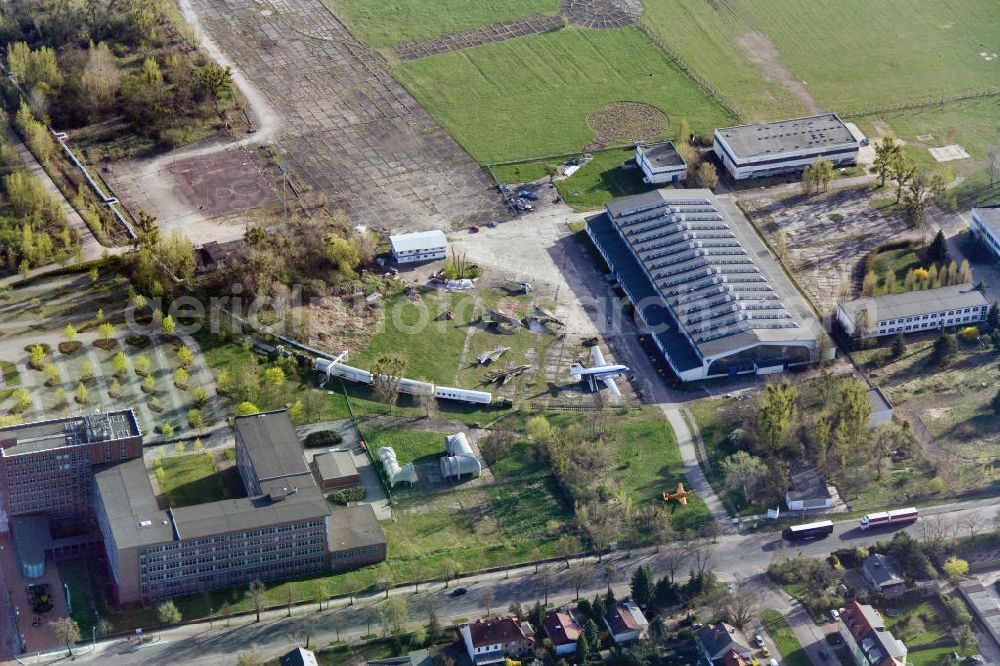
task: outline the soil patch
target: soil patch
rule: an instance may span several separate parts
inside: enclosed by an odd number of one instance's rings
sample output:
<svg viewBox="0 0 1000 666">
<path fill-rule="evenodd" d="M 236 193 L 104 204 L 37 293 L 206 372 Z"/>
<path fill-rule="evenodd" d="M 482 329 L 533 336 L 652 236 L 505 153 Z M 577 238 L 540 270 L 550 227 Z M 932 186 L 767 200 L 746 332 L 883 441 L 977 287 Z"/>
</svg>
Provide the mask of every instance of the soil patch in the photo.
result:
<svg viewBox="0 0 1000 666">
<path fill-rule="evenodd" d="M 141 349 L 143 349 L 149 346 L 151 342 L 150 338 L 145 335 L 134 335 L 126 337 L 125 341 L 127 345 Z"/>
<path fill-rule="evenodd" d="M 589 126 L 597 133 L 597 138 L 585 149 L 590 150 L 599 150 L 613 144 L 622 144 L 635 143 L 661 136 L 667 129 L 669 122 L 667 116 L 656 107 L 639 102 L 621 101 L 606 105 L 592 112 L 588 119 Z"/>
<path fill-rule="evenodd" d="M 106 340 L 98 340 L 93 343 L 95 347 L 99 348 L 105 351 L 111 351 L 115 349 L 118 345 L 118 341 L 114 338 Z"/>
<path fill-rule="evenodd" d="M 152 322 L 152 315 L 140 315 L 135 317 L 135 322 L 140 325 L 146 326 Z"/>
<path fill-rule="evenodd" d="M 563 17 L 539 14 L 531 16 L 514 19 L 460 32 L 447 34 L 423 41 L 406 43 L 395 46 L 392 50 L 400 60 L 406 61 L 446 52 L 459 50 L 483 44 L 500 41 L 533 34 L 558 30 L 563 27 Z"/>
<path fill-rule="evenodd" d="M 560 7 L 560 13 L 572 24 L 590 28 L 603 29 L 619 28 L 633 24 L 639 21 L 643 14 L 643 6 L 641 0 L 562 0 Z"/>
<path fill-rule="evenodd" d="M 69 355 L 79 350 L 83 345 L 83 343 L 79 341 L 65 341 L 58 344 L 58 348 L 61 353 L 65 355 Z"/>
<path fill-rule="evenodd" d="M 823 112 L 813 99 L 802 81 L 798 80 L 780 61 L 780 54 L 772 42 L 764 35 L 758 32 L 748 32 L 740 36 L 737 40 L 737 44 L 751 62 L 759 68 L 765 79 L 776 82 L 788 90 L 799 99 L 808 110 L 810 114 L 818 114 Z"/>
</svg>

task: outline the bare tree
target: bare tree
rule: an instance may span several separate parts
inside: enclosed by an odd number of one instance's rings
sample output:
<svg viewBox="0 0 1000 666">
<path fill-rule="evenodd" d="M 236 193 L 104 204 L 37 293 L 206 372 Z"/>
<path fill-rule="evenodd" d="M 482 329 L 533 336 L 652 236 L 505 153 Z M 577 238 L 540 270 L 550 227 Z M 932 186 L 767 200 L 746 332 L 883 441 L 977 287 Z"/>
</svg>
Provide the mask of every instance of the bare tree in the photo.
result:
<svg viewBox="0 0 1000 666">
<path fill-rule="evenodd" d="M 259 648 L 256 643 L 252 643 L 247 649 L 238 653 L 237 658 L 237 666 L 260 666 L 264 663 L 259 651 Z"/>
<path fill-rule="evenodd" d="M 285 589 L 286 603 L 287 617 L 291 617 L 291 609 L 297 598 L 297 593 L 294 585 L 290 583 L 286 583 Z"/>
<path fill-rule="evenodd" d="M 727 614 L 730 624 L 741 630 L 754 623 L 757 617 L 758 600 L 755 595 L 741 591 L 739 594 L 729 595 Z"/>
<path fill-rule="evenodd" d="M 589 572 L 582 568 L 578 567 L 569 573 L 570 580 L 574 587 L 576 600 L 580 598 L 580 588 L 590 579 L 591 575 Z"/>
<path fill-rule="evenodd" d="M 383 601 L 380 606 L 380 610 L 385 622 L 393 633 L 399 633 L 406 625 L 408 621 L 408 606 L 405 598 L 397 595 Z"/>
<path fill-rule="evenodd" d="M 264 604 L 264 597 L 266 589 L 263 583 L 258 580 L 254 580 L 249 585 L 247 594 L 250 599 L 256 614 L 255 622 L 260 623 L 260 614 Z"/>
<path fill-rule="evenodd" d="M 387 404 L 391 413 L 398 400 L 402 376 L 407 366 L 405 359 L 394 355 L 382 355 L 377 358 L 372 368 L 373 387 L 377 396 Z"/>
<path fill-rule="evenodd" d="M 73 655 L 72 645 L 81 638 L 79 628 L 77 624 L 72 618 L 66 617 L 51 621 L 49 623 L 53 630 L 55 637 L 67 647 L 69 656 Z"/>
<path fill-rule="evenodd" d="M 959 521 L 961 527 L 968 530 L 970 542 L 974 542 L 975 540 L 976 533 L 983 525 L 982 517 L 976 513 L 969 513 L 961 518 Z"/>
<path fill-rule="evenodd" d="M 545 602 L 544 600 L 545 605 L 548 605 L 549 595 L 551 589 L 554 582 L 555 577 L 554 573 L 550 567 L 546 566 L 541 569 L 541 583 L 543 587 Z"/>
<path fill-rule="evenodd" d="M 481 597 L 483 605 L 486 610 L 486 615 L 490 617 L 492 608 L 496 595 L 495 589 L 492 587 L 487 587 L 482 591 Z"/>
<path fill-rule="evenodd" d="M 665 549 L 661 555 L 661 559 L 669 575 L 670 581 L 674 582 L 677 571 L 682 567 L 688 556 L 687 550 L 678 544 L 672 544 Z"/>
<path fill-rule="evenodd" d="M 714 553 L 714 549 L 712 545 L 707 542 L 696 541 L 689 544 L 689 549 L 694 557 L 695 569 L 700 575 L 704 575 L 712 567 L 710 566 Z"/>
<path fill-rule="evenodd" d="M 603 571 L 603 575 L 607 588 L 608 594 L 610 594 L 613 583 L 615 582 L 618 576 L 618 572 L 616 568 L 612 566 L 606 566 Z"/>
</svg>

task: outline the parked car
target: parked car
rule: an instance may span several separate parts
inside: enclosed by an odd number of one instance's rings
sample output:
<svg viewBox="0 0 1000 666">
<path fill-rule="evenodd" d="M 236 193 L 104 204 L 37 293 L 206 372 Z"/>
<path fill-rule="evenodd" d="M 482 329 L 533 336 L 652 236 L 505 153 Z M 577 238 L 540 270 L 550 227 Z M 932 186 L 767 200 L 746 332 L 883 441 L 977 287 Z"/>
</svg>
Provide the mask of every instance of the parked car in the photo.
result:
<svg viewBox="0 0 1000 666">
<path fill-rule="evenodd" d="M 727 584 L 727 591 L 729 594 L 733 594 L 735 588 L 734 583 L 730 582 L 728 583 Z"/>
<path fill-rule="evenodd" d="M 830 616 L 832 620 L 832 621 L 836 622 L 839 621 L 840 617 L 840 612 L 836 609 L 832 609 L 830 612 Z"/>
<path fill-rule="evenodd" d="M 771 655 L 769 648 L 767 646 L 763 646 L 761 649 L 762 654 L 766 657 L 770 657 Z"/>
<path fill-rule="evenodd" d="M 454 589 L 449 596 L 456 597 L 464 595 L 468 592 L 467 588 L 460 587 Z"/>
<path fill-rule="evenodd" d="M 765 646 L 764 640 L 760 634 L 757 634 L 754 639 L 755 643 L 756 643 L 757 647 L 761 648 Z"/>
<path fill-rule="evenodd" d="M 476 225 L 474 225 L 470 227 L 470 232 L 473 233 L 477 233 L 480 231 L 480 227 Z"/>
</svg>

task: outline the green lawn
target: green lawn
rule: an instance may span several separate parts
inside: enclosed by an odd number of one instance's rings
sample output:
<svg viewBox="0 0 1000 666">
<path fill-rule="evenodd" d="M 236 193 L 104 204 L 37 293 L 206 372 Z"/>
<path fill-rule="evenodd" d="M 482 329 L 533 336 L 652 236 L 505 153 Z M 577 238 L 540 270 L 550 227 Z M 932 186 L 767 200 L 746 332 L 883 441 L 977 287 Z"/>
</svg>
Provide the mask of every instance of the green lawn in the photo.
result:
<svg viewBox="0 0 1000 666">
<path fill-rule="evenodd" d="M 386 300 L 384 321 L 366 349 L 350 359 L 352 364 L 370 370 L 379 357 L 385 354 L 402 356 L 407 362 L 405 377 L 452 385 L 459 366 L 459 360 L 470 322 L 473 318 L 476 296 L 469 294 L 425 289 L 419 301 L 413 303 L 402 293 Z M 454 319 L 446 320 L 440 315 L 449 310 L 454 314 Z"/>
<path fill-rule="evenodd" d="M 657 187 L 644 184 L 641 170 L 634 166 L 635 148 L 625 149 L 612 149 L 595 153 L 592 159 L 569 177 L 556 182 L 556 188 L 563 199 L 577 210 L 586 210 L 598 208 L 614 198 L 648 191 Z M 632 168 L 624 167 L 632 162 Z"/>
<path fill-rule="evenodd" d="M 730 511 L 737 512 L 748 507 L 742 493 L 727 493 L 724 488 L 724 480 L 721 473 L 721 464 L 723 460 L 740 449 L 729 440 L 729 435 L 738 428 L 746 427 L 746 418 L 748 413 L 744 407 L 747 403 L 728 398 L 700 400 L 690 403 L 689 407 L 703 440 L 708 460 L 708 465 L 702 464 L 702 468 L 710 484 Z"/>
<path fill-rule="evenodd" d="M 91 628 L 95 626 L 98 618 L 97 607 L 97 601 L 94 596 L 88 564 L 86 560 L 67 560 L 56 563 L 60 579 L 68 587 L 71 607 L 71 616 L 77 623 L 83 636 L 91 637 Z M 64 590 L 51 590 L 53 595 L 64 596 Z"/>
<path fill-rule="evenodd" d="M 997 51 L 996 35 L 1000 32 L 1000 15 L 993 0 L 969 0 L 959 3 L 941 3 L 930 0 L 885 0 L 874 4 L 865 0 L 845 0 L 835 3 L 807 3 L 790 11 L 784 0 L 749 0 L 739 3 L 741 19 L 748 29 L 757 29 L 768 35 L 778 50 L 782 62 L 797 80 L 806 82 L 810 94 L 821 105 L 846 114 L 874 105 L 952 95 L 997 86 L 997 60 L 987 62 L 979 53 Z"/>
<path fill-rule="evenodd" d="M 908 248 L 901 248 L 878 253 L 870 258 L 867 268 L 879 277 L 879 285 L 876 291 L 876 295 L 885 294 L 885 276 L 890 269 L 895 276 L 896 291 L 902 291 L 905 277 L 909 270 L 922 267 L 923 263 L 915 250 Z"/>
<path fill-rule="evenodd" d="M 374 450 L 385 446 L 392 447 L 396 452 L 398 462 L 402 465 L 425 458 L 439 458 L 444 455 L 444 434 L 417 430 L 372 430 L 364 432 L 368 446 Z"/>
<path fill-rule="evenodd" d="M 555 13 L 559 5 L 558 0 L 479 0 L 475 3 L 464 0 L 323 0 L 324 4 L 329 8 L 351 29 L 355 36 L 372 46 L 383 47 L 410 41 L 420 41 L 439 35 L 464 30 L 537 13 Z"/>
<path fill-rule="evenodd" d="M 156 464 L 155 470 L 161 491 L 166 498 L 171 508 L 175 508 L 226 499 L 226 495 L 223 484 L 210 455 L 203 453 L 163 458 Z"/>
<path fill-rule="evenodd" d="M 888 629 L 911 650 L 936 642 L 949 636 L 948 627 L 939 619 L 943 617 L 943 611 L 936 602 L 925 601 L 921 603 L 909 605 L 902 603 L 891 602 L 891 607 L 900 610 L 899 616 L 892 618 L 882 613 Z"/>
<path fill-rule="evenodd" d="M 769 609 L 762 612 L 762 620 L 767 630 L 771 636 L 781 654 L 783 663 L 787 666 L 810 666 L 811 662 L 792 630 L 783 616 L 775 610 Z"/>
<path fill-rule="evenodd" d="M 664 136 L 673 136 L 678 120 L 687 117 L 693 130 L 699 132 L 730 123 L 730 117 L 651 42 L 635 27 L 601 31 L 572 28 L 494 43 L 404 63 L 395 68 L 395 75 L 477 161 L 488 163 L 528 159 L 536 156 L 561 155 L 580 150 L 597 136 L 587 123 L 591 112 L 612 102 L 627 100 L 651 104 L 666 114 L 670 124 Z"/>
</svg>

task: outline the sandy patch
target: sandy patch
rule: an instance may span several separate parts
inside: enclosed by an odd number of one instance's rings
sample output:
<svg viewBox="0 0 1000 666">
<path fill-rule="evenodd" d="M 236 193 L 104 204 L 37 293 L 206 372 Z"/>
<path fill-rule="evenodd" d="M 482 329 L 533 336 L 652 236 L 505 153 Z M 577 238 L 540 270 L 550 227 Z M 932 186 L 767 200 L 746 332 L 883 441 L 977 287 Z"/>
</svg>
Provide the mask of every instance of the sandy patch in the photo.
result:
<svg viewBox="0 0 1000 666">
<path fill-rule="evenodd" d="M 758 67 L 767 80 L 776 82 L 788 90 L 801 101 L 811 114 L 818 114 L 824 112 L 813 99 L 802 81 L 796 79 L 793 75 L 780 61 L 780 54 L 772 42 L 764 35 L 758 32 L 748 32 L 740 36 L 737 40 L 737 44 L 746 55 L 750 61 Z"/>
</svg>

